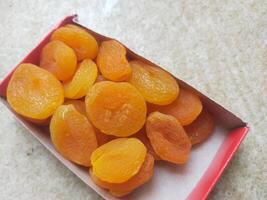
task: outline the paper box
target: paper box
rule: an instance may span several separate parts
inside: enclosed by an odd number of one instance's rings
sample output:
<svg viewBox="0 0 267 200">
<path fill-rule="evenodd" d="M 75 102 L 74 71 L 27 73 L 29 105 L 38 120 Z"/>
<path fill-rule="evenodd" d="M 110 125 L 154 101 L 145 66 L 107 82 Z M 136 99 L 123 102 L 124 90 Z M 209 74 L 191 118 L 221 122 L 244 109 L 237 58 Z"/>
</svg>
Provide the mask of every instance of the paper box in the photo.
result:
<svg viewBox="0 0 267 200">
<path fill-rule="evenodd" d="M 236 151 L 242 141 L 248 132 L 248 127 L 242 120 L 212 100 L 199 92 L 181 80 L 177 78 L 177 80 L 182 87 L 189 88 L 197 92 L 201 98 L 204 105 L 215 117 L 217 122 L 214 132 L 210 138 L 202 144 L 197 146 L 192 149 L 189 161 L 184 165 L 179 166 L 163 162 L 158 162 L 155 166 L 154 176 L 150 182 L 144 185 L 123 199 L 154 200 L 158 199 L 163 200 L 177 200 L 183 199 L 194 200 L 205 199 L 219 178 Z M 15 114 L 18 119 L 40 143 L 41 143 L 68 168 L 82 180 L 86 184 L 93 189 L 104 198 L 113 200 L 118 199 L 113 197 L 106 191 L 100 188 L 93 183 L 89 176 L 88 170 L 77 165 L 65 159 L 56 151 L 51 143 L 48 130 L 37 126 L 31 123 L 26 121 L 21 117 Z M 57 28 L 66 24 L 71 23 L 82 26 L 78 21 L 76 15 L 67 17 L 40 42 L 21 62 L 22 63 L 32 63 L 38 65 L 41 49 L 49 40 L 52 32 Z M 11 110 L 5 98 L 7 85 L 13 72 L 10 72 L 0 84 L 0 91 L 1 101 Z M 127 49 L 127 56 L 130 58 L 137 58 L 147 62 L 151 62 Z M 89 32 L 93 35 L 100 41 L 110 39 L 87 28 Z"/>
</svg>

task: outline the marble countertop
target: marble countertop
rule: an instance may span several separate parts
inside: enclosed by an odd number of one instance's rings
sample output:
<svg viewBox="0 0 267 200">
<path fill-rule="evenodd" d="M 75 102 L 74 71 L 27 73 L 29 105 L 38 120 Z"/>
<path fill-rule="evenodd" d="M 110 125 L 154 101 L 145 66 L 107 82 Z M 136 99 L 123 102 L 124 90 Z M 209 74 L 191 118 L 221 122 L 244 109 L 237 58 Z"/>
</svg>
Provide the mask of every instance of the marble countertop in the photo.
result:
<svg viewBox="0 0 267 200">
<path fill-rule="evenodd" d="M 208 198 L 213 200 L 230 199 L 267 199 L 267 116 L 267 4 L 265 0 L 233 1 L 214 1 L 178 0 L 154 1 L 150 0 L 136 1 L 102 0 L 88 1 L 67 1 L 63 0 L 53 1 L 40 0 L 36 1 L 24 0 L 25 1 L 8 0 L 0 2 L 0 26 L 1 30 L 0 39 L 0 80 L 46 35 L 46 33 L 65 16 L 75 13 L 79 14 L 81 20 L 93 29 L 106 35 L 117 38 L 130 48 L 165 67 L 172 72 L 224 106 L 248 122 L 251 129 L 248 135 Z M 57 160 L 18 123 L 1 102 L 0 104 L 0 199 L 42 199 L 46 200 L 101 199 L 95 192 L 84 184 Z"/>
</svg>

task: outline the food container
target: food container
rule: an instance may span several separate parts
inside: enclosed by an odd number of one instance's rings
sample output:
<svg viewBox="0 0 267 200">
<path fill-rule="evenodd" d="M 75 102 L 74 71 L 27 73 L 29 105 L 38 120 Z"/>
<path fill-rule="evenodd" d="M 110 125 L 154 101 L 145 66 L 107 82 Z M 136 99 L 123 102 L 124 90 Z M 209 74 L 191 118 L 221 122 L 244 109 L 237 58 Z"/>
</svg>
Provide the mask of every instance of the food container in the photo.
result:
<svg viewBox="0 0 267 200">
<path fill-rule="evenodd" d="M 236 151 L 242 141 L 248 132 L 247 124 L 239 118 L 209 98 L 199 92 L 181 80 L 177 78 L 180 86 L 191 89 L 198 93 L 205 107 L 213 114 L 216 119 L 216 127 L 214 132 L 208 140 L 192 149 L 189 161 L 184 165 L 179 166 L 159 161 L 155 168 L 154 175 L 151 181 L 138 189 L 131 194 L 121 199 L 156 200 L 154 199 L 169 200 L 186 199 L 190 200 L 205 199 L 219 178 Z M 43 145 L 68 168 L 82 180 L 86 184 L 95 190 L 98 194 L 104 198 L 113 200 L 117 199 L 104 190 L 95 185 L 89 176 L 88 170 L 73 163 L 63 158 L 55 149 L 50 140 L 49 131 L 43 127 L 39 127 L 31 123 L 26 121 L 21 117 L 14 113 L 17 118 L 39 142 Z M 57 28 L 69 23 L 76 24 L 82 26 L 78 21 L 77 15 L 67 17 L 56 26 L 20 63 L 32 63 L 38 65 L 41 49 L 48 42 L 53 31 Z M 6 100 L 6 89 L 13 71 L 11 71 L 0 84 L 0 100 L 13 112 Z M 127 56 L 130 58 L 137 58 L 147 62 L 152 63 L 129 49 L 127 49 Z M 85 27 L 98 41 L 112 39 L 99 34 Z"/>
</svg>

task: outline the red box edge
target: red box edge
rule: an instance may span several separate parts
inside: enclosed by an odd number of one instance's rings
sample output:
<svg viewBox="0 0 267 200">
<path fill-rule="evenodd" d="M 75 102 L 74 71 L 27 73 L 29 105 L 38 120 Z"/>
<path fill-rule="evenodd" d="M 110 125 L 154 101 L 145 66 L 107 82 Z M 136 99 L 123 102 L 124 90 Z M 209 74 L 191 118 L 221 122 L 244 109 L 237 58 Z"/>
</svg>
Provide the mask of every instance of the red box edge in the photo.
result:
<svg viewBox="0 0 267 200">
<path fill-rule="evenodd" d="M 186 200 L 197 200 L 195 199 L 203 200 L 207 199 L 208 196 L 212 189 L 215 185 L 219 179 L 232 158 L 240 145 L 249 131 L 249 127 L 245 126 L 247 127 L 243 127 L 239 128 L 233 130 L 228 133 L 228 136 L 221 145 L 219 149 L 215 155 L 211 163 L 208 168 L 202 176 L 191 193 L 189 195 Z"/>
</svg>

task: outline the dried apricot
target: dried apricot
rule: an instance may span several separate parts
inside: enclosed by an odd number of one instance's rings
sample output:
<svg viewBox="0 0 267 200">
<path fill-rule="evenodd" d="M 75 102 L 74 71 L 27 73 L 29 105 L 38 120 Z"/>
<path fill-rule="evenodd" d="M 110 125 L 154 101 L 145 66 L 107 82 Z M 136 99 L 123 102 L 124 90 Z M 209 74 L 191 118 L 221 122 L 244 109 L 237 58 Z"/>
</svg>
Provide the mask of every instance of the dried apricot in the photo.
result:
<svg viewBox="0 0 267 200">
<path fill-rule="evenodd" d="M 51 139 L 55 147 L 65 158 L 74 162 L 80 165 L 86 166 L 90 166 L 91 162 L 90 157 L 92 153 L 97 147 L 97 142 L 95 134 L 93 127 L 85 116 L 78 112 L 73 105 L 61 105 L 55 112 L 51 119 L 50 128 Z"/>
<path fill-rule="evenodd" d="M 214 126 L 214 120 L 212 116 L 208 111 L 204 110 L 203 109 L 201 113 L 198 117 L 193 123 L 189 125 L 184 127 L 186 132 L 188 135 L 191 141 L 191 143 L 192 145 L 200 143 L 207 139 L 211 134 L 213 132 Z"/>
<path fill-rule="evenodd" d="M 73 50 L 61 41 L 51 41 L 44 46 L 41 53 L 40 62 L 40 66 L 54 74 L 59 80 L 66 80 L 72 77 L 72 76 L 75 72 L 77 65 L 77 59 L 75 54 Z"/>
<path fill-rule="evenodd" d="M 70 24 L 67 25 L 58 29 L 52 34 L 51 39 L 52 40 L 58 40 L 63 42 L 73 49 L 75 51 L 78 61 L 89 58 L 89 59 L 93 59 L 97 56 L 98 50 L 98 45 L 96 39 L 88 32 L 84 29 L 78 26 Z"/>
<path fill-rule="evenodd" d="M 189 154 L 191 147 L 191 142 L 183 128 L 179 122 L 176 118 L 170 115 L 166 115 L 159 112 L 154 112 L 149 115 L 147 119 L 146 126 L 147 135 L 155 152 L 159 155 L 162 160 L 165 160 L 176 164 L 180 164 L 184 163 L 188 160 Z"/>
<path fill-rule="evenodd" d="M 104 133 L 109 135 L 113 135 L 119 137 L 126 137 L 131 135 L 135 133 L 142 128 L 145 122 L 146 116 L 146 104 L 144 99 L 135 87 L 130 84 L 126 82 L 119 82 L 104 81 L 95 83 L 88 93 L 85 100 L 86 104 L 86 110 L 90 120 L 94 126 Z"/>
<path fill-rule="evenodd" d="M 87 116 L 86 112 L 85 103 L 84 101 L 80 100 L 67 99 L 66 101 L 65 99 L 64 105 L 68 105 L 72 104 L 75 108 L 77 111 L 86 116 Z"/>
<path fill-rule="evenodd" d="M 145 127 L 143 128 L 137 133 L 132 136 L 133 137 L 135 137 L 141 141 L 142 141 L 142 142 L 146 147 L 148 152 L 153 156 L 155 160 L 161 160 L 159 156 L 157 155 L 152 146 L 149 139 L 148 138 L 146 134 L 146 132 Z"/>
<path fill-rule="evenodd" d="M 135 138 L 118 138 L 107 143 L 101 146 L 94 151 L 91 156 L 92 170 L 92 174 L 96 177 L 103 181 L 111 183 L 122 183 L 128 180 L 132 177 L 137 174 L 141 167 L 144 162 L 147 152 L 146 148 L 143 143 L 139 140 Z"/>
<path fill-rule="evenodd" d="M 152 103 L 158 105 L 166 105 L 171 103 L 171 102 L 175 100 L 179 93 L 179 89 L 178 85 L 176 81 L 170 74 L 159 68 L 155 66 L 149 65 L 143 62 L 136 60 L 130 62 L 130 64 L 132 68 L 132 75 L 129 81 L 131 83 L 137 88 L 144 97 L 145 98 L 147 102 Z"/>
<path fill-rule="evenodd" d="M 100 46 L 99 51 L 97 58 L 97 65 L 103 76 L 107 79 L 115 81 L 123 81 L 127 79 L 128 79 L 131 74 L 131 68 L 127 60 L 126 55 L 126 50 L 124 46 L 118 42 L 114 40 L 109 40 L 111 41 L 103 41 Z"/>
<path fill-rule="evenodd" d="M 64 99 L 64 94 L 62 84 L 49 72 L 35 65 L 31 64 L 25 64 L 25 63 L 18 66 L 14 72 L 11 78 L 7 88 L 7 100 L 11 107 L 19 114 L 26 117 L 33 119 L 41 120 L 45 119 L 49 117 L 53 114 L 57 107 L 63 103 Z"/>
<path fill-rule="evenodd" d="M 148 110 L 149 114 L 151 112 L 158 111 L 163 113 L 172 115 L 178 119 L 182 126 L 188 125 L 194 121 L 198 116 L 201 112 L 203 107 L 200 99 L 197 95 L 189 90 L 181 88 L 180 89 L 179 97 L 170 104 L 165 106 L 159 106 L 151 104 L 148 105 Z"/>
<path fill-rule="evenodd" d="M 145 160 L 137 174 L 125 182 L 121 183 L 110 183 L 103 181 L 102 181 L 92 174 L 92 170 L 90 170 L 90 174 L 94 182 L 100 187 L 105 188 L 103 189 L 108 189 L 113 196 L 121 197 L 126 195 L 147 182 L 152 178 L 154 165 L 154 160 L 153 156 L 148 153 L 147 154 Z"/>
<path fill-rule="evenodd" d="M 72 79 L 67 81 L 63 83 L 65 96 L 67 98 L 74 99 L 78 99 L 86 95 L 89 89 L 91 88 L 95 81 L 98 73 L 96 64 L 91 60 L 89 59 L 85 59 L 80 63 L 76 72 L 72 78 Z"/>
</svg>

